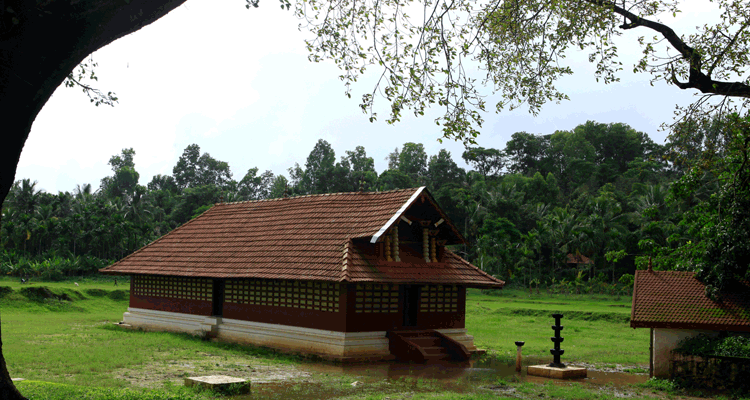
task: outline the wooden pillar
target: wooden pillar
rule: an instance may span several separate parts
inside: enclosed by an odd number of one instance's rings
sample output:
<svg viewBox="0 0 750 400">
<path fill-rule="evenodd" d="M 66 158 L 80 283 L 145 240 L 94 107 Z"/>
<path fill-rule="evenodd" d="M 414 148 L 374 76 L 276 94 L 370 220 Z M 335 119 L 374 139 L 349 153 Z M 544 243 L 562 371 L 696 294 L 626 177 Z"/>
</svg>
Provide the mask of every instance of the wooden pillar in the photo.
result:
<svg viewBox="0 0 750 400">
<path fill-rule="evenodd" d="M 392 234 L 393 242 L 393 247 L 392 251 L 393 255 L 393 259 L 398 262 L 401 261 L 399 255 L 399 245 L 398 230 L 398 226 L 393 227 L 393 236 Z"/>
<path fill-rule="evenodd" d="M 429 236 L 429 231 L 427 227 L 423 227 L 423 257 L 426 263 L 431 261 L 430 255 Z"/>
<path fill-rule="evenodd" d="M 392 236 L 390 231 L 386 231 L 386 237 L 384 245 L 385 249 L 385 253 L 386 261 L 393 261 L 393 259 L 391 255 L 391 246 Z"/>
</svg>

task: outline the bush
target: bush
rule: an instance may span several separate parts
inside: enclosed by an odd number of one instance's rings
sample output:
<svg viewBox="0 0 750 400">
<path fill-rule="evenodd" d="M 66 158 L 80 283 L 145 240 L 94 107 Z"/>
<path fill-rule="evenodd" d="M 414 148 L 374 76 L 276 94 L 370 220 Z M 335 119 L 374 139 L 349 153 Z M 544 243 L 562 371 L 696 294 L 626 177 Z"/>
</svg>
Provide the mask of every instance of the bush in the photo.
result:
<svg viewBox="0 0 750 400">
<path fill-rule="evenodd" d="M 687 338 L 680 342 L 674 351 L 681 354 L 703 356 L 716 356 L 737 357 L 750 358 L 750 338 L 745 336 L 711 337 L 703 333 L 698 336 Z"/>
<path fill-rule="evenodd" d="M 69 276 L 78 276 L 88 274 L 96 274 L 98 270 L 112 263 L 108 260 L 102 259 L 88 255 L 78 256 L 74 256 L 71 254 L 61 256 L 51 252 L 35 256 L 27 256 L 20 252 L 12 251 L 0 252 L 0 274 L 22 277 L 40 277 L 45 280 L 58 281 L 62 280 Z"/>
</svg>

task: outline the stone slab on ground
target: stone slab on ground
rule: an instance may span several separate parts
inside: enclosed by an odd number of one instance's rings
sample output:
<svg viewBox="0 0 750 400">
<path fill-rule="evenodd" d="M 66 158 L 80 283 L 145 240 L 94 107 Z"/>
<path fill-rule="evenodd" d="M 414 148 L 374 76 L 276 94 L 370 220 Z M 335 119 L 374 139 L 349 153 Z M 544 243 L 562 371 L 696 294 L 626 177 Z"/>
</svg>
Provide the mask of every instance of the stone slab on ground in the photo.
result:
<svg viewBox="0 0 750 400">
<path fill-rule="evenodd" d="M 26 379 L 24 378 L 11 378 L 11 380 L 14 382 L 23 381 Z"/>
<path fill-rule="evenodd" d="M 250 392 L 250 382 L 244 379 L 220 375 L 211 375 L 213 376 L 191 377 L 184 378 L 184 386 L 200 386 L 217 391 L 225 391 L 231 386 L 233 386 L 237 394 L 245 394 Z"/>
<path fill-rule="evenodd" d="M 579 379 L 587 377 L 587 369 L 583 367 L 566 366 L 565 368 L 561 368 L 551 367 L 547 365 L 527 366 L 527 375 L 539 376 L 556 379 Z"/>
</svg>

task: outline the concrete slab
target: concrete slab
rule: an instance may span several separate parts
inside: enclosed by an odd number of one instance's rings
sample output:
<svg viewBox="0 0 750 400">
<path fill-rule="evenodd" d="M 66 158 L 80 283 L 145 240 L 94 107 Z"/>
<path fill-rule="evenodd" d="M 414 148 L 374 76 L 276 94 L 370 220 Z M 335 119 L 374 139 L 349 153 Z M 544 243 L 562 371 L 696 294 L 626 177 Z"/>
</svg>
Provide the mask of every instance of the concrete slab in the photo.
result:
<svg viewBox="0 0 750 400">
<path fill-rule="evenodd" d="M 23 381 L 26 379 L 24 378 L 11 378 L 11 380 L 14 382 Z"/>
<path fill-rule="evenodd" d="M 214 376 L 191 377 L 184 378 L 184 386 L 200 386 L 217 391 L 227 391 L 231 386 L 233 389 L 233 394 L 245 394 L 250 392 L 250 382 L 244 379 L 220 375 L 212 375 Z"/>
<path fill-rule="evenodd" d="M 545 377 L 556 379 L 579 379 L 587 377 L 587 369 L 583 367 L 567 366 L 564 368 L 557 368 L 546 365 L 527 366 L 527 374 L 529 375 Z"/>
</svg>

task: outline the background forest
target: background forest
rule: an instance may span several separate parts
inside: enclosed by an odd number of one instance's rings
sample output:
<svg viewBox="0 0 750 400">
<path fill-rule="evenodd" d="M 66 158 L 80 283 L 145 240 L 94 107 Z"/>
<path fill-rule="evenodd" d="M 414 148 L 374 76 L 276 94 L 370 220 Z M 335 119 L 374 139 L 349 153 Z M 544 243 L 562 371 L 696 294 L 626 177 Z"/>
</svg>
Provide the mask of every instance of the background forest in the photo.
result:
<svg viewBox="0 0 750 400">
<path fill-rule="evenodd" d="M 725 173 L 734 176 L 745 167 L 741 159 L 746 154 L 747 121 L 736 118 L 730 128 L 723 120 L 694 125 L 678 124 L 666 145 L 655 144 L 647 135 L 621 123 L 605 124 L 588 121 L 572 130 L 543 135 L 515 132 L 503 149 L 472 147 L 460 155 L 471 168 L 468 172 L 456 164 L 454 156 L 444 150 L 429 156 L 420 143 L 405 143 L 388 155 L 388 169 L 379 174 L 374 170 L 374 161 L 361 145 L 338 158 L 328 142 L 319 139 L 302 166 L 297 163 L 288 169 L 289 178 L 252 168 L 239 180 L 234 179 L 228 163 L 215 159 L 194 144 L 187 147 L 169 176 L 157 175 L 145 186 L 140 185 L 132 148 L 110 158 L 112 175 L 102 179 L 97 190 L 89 184 L 79 185 L 73 191 L 54 194 L 39 191 L 29 178 L 16 182 L 2 208 L 0 273 L 49 279 L 91 273 L 123 257 L 210 208 L 213 203 L 276 198 L 285 196 L 356 191 L 381 191 L 425 185 L 470 243 L 454 250 L 485 271 L 515 285 L 559 291 L 628 292 L 635 268 L 644 268 L 651 258 L 655 269 L 681 269 L 700 270 L 717 229 L 735 197 L 727 195 Z"/>
</svg>

